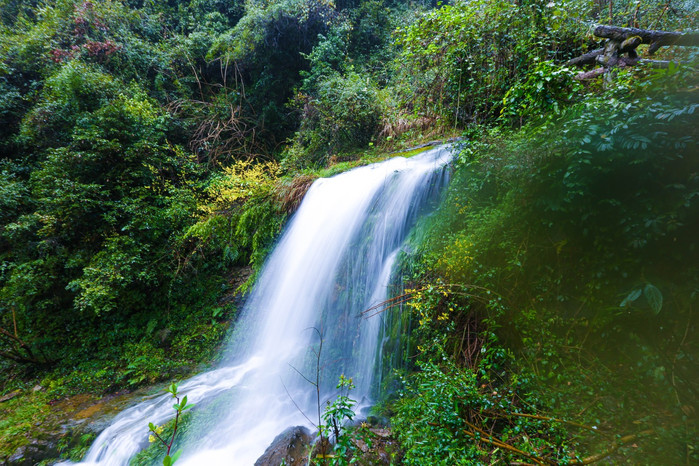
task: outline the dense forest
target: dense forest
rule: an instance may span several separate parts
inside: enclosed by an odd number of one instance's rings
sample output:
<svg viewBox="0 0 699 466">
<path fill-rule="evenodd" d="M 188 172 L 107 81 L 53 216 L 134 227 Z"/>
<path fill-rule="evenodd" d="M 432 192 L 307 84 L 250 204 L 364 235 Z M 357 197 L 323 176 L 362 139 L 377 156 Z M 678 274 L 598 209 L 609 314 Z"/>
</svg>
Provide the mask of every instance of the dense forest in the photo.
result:
<svg viewBox="0 0 699 466">
<path fill-rule="evenodd" d="M 48 423 L 54 401 L 81 394 L 97 396 L 184 377 L 213 362 L 235 323 L 238 308 L 271 246 L 312 181 L 429 141 L 457 138 L 451 186 L 438 212 L 417 226 L 412 253 L 401 259 L 408 281 L 403 312 L 413 315 L 404 362 L 386 383 L 389 394 L 380 407 L 399 446 L 394 464 L 588 464 L 600 461 L 636 464 L 696 464 L 699 459 L 699 342 L 695 312 L 699 290 L 699 196 L 697 51 L 695 47 L 640 45 L 636 51 L 647 61 L 609 68 L 586 80 L 569 61 L 606 44 L 592 33 L 596 24 L 680 32 L 697 31 L 697 7 L 692 0 L 473 0 L 469 1 L 327 0 L 0 0 L 0 462 L 36 440 L 30 430 Z M 62 443 L 60 455 L 78 460 L 89 439 Z"/>
</svg>

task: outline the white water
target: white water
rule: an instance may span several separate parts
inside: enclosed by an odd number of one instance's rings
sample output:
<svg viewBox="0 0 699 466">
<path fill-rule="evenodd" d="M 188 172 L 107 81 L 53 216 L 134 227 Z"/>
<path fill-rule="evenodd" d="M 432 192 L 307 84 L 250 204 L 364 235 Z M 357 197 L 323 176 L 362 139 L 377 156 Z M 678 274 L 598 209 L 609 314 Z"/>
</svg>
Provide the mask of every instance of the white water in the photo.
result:
<svg viewBox="0 0 699 466">
<path fill-rule="evenodd" d="M 315 381 L 315 353 L 322 333 L 321 369 L 322 403 L 334 397 L 333 388 L 340 374 L 353 377 L 356 385 L 350 396 L 366 404 L 370 403 L 379 335 L 379 317 L 363 319 L 360 312 L 386 299 L 391 270 L 406 237 L 417 218 L 428 210 L 448 178 L 444 167 L 451 157 L 447 148 L 436 148 L 409 159 L 395 157 L 385 162 L 355 169 L 332 178 L 316 180 L 265 265 L 242 313 L 235 345 L 223 367 L 199 375 L 181 383 L 180 391 L 190 402 L 203 406 L 218 400 L 215 423 L 188 433 L 184 440 L 184 453 L 177 465 L 252 465 L 276 436 L 289 426 L 305 425 L 314 430 L 313 426 L 302 413 L 317 423 L 317 401 L 314 387 L 298 373 Z M 147 445 L 148 423 L 162 424 L 173 416 L 172 398 L 164 395 L 143 402 L 120 413 L 95 441 L 82 464 L 126 465 L 131 457 Z"/>
</svg>

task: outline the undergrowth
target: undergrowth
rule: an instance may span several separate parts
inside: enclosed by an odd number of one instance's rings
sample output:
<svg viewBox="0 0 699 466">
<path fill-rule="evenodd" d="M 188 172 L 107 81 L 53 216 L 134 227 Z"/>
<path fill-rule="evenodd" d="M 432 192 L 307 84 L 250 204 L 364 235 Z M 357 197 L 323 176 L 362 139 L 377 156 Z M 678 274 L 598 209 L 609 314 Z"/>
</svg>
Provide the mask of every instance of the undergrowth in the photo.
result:
<svg viewBox="0 0 699 466">
<path fill-rule="evenodd" d="M 691 464 L 697 460 L 697 369 L 694 313 L 699 285 L 697 231 L 699 227 L 699 168 L 695 154 L 698 139 L 693 68 L 685 67 L 648 76 L 640 86 L 621 72 L 615 89 L 565 109 L 559 117 L 541 120 L 516 133 L 486 129 L 463 144 L 448 195 L 423 245 L 419 287 L 409 291 L 419 338 L 417 374 L 408 378 L 394 423 L 411 465 L 444 457 L 444 463 L 514 461 L 575 464 L 604 460 L 648 464 Z"/>
</svg>

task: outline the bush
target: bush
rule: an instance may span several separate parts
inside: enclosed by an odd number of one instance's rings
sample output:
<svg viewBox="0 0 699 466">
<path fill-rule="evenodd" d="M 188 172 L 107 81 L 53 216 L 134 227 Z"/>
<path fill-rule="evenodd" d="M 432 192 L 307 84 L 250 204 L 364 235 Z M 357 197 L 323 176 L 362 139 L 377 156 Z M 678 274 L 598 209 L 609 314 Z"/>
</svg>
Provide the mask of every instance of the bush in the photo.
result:
<svg viewBox="0 0 699 466">
<path fill-rule="evenodd" d="M 245 86 L 245 100 L 244 111 L 254 119 L 258 134 L 263 133 L 268 149 L 282 142 L 296 127 L 295 120 L 290 117 L 286 104 L 301 81 L 300 72 L 308 69 L 304 55 L 310 53 L 319 36 L 327 33 L 337 15 L 331 4 L 316 0 L 286 0 L 279 2 L 247 2 L 245 15 L 229 33 L 222 34 L 209 52 L 209 58 L 222 58 L 225 63 L 237 63 Z"/>
<path fill-rule="evenodd" d="M 332 73 L 317 84 L 314 96 L 300 95 L 297 98 L 303 106 L 302 120 L 296 141 L 310 157 L 312 163 L 323 161 L 331 154 L 357 148 L 366 148 L 377 135 L 384 111 L 382 106 L 383 94 L 369 77 L 350 70 L 347 74 Z"/>
<path fill-rule="evenodd" d="M 487 314 L 500 327 L 495 331 L 510 348 L 514 348 L 538 380 L 537 392 L 560 412 L 573 416 L 581 405 L 589 406 L 581 420 L 618 433 L 643 416 L 638 429 L 662 427 L 664 441 L 624 451 L 632 460 L 681 462 L 685 451 L 670 439 L 691 437 L 697 428 L 696 416 L 687 416 L 684 406 L 697 400 L 689 388 L 696 383 L 696 359 L 689 353 L 697 342 L 687 336 L 699 278 L 696 238 L 699 185 L 697 159 L 691 155 L 697 137 L 696 107 L 685 90 L 694 86 L 693 70 L 663 72 L 643 88 L 627 86 L 564 110 L 556 122 L 530 127 L 515 136 L 486 132 L 480 144 L 468 143 L 451 185 L 449 195 L 428 242 L 430 269 L 447 283 L 481 287 L 503 297 L 496 313 L 489 309 Z M 675 361 L 671 378 L 667 374 L 669 353 Z M 655 415 L 662 410 L 669 418 L 664 419 Z"/>
<path fill-rule="evenodd" d="M 493 345 L 483 349 L 482 358 L 477 368 L 471 369 L 457 367 L 443 352 L 438 360 L 422 360 L 419 371 L 410 377 L 397 405 L 396 415 L 390 420 L 405 453 L 404 463 L 408 465 L 436 464 L 441 465 L 465 465 L 530 460 L 566 464 L 577 455 L 568 445 L 568 434 L 557 420 L 538 415 L 536 399 L 528 392 L 529 381 L 521 376 L 501 376 L 509 370 L 510 355 Z"/>
<path fill-rule="evenodd" d="M 261 266 L 270 246 L 280 231 L 285 219 L 273 192 L 276 185 L 279 166 L 275 163 L 259 163 L 239 161 L 225 167 L 216 175 L 211 177 L 206 192 L 209 202 L 200 206 L 202 215 L 198 222 L 189 227 L 182 238 L 183 242 L 191 251 L 192 257 L 197 253 L 218 254 L 221 259 L 216 265 L 226 267 L 234 264 L 243 265 L 252 264 L 256 269 Z"/>
<path fill-rule="evenodd" d="M 549 17 L 552 3 L 544 7 L 543 2 L 533 1 L 518 5 L 502 0 L 478 0 L 447 5 L 425 15 L 420 21 L 399 31 L 399 43 L 403 48 L 399 58 L 402 69 L 400 88 L 405 106 L 426 117 L 437 116 L 451 125 L 462 126 L 495 121 L 503 107 L 503 98 L 513 86 L 528 79 L 531 70 L 544 60 L 567 57 L 570 53 L 578 50 L 574 44 L 581 42 L 568 37 L 571 33 L 566 28 L 567 22 L 574 20 L 575 10 L 559 13 L 563 16 L 556 21 Z"/>
</svg>

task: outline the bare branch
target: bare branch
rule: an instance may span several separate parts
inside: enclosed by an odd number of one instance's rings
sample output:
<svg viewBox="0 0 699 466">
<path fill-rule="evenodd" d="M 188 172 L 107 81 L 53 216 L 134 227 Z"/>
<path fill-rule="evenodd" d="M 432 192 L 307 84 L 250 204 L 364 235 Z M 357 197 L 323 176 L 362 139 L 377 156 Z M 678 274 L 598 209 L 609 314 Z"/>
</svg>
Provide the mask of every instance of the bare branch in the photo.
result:
<svg viewBox="0 0 699 466">
<path fill-rule="evenodd" d="M 287 395 L 296 408 L 304 417 L 310 424 L 314 425 L 314 423 L 301 409 L 290 394 L 286 386 L 280 376 L 280 380 L 284 388 Z"/>
<path fill-rule="evenodd" d="M 316 384 L 308 378 L 296 368 L 292 365 L 289 363 L 288 365 L 298 374 L 305 380 L 312 385 L 315 386 Z"/>
</svg>

